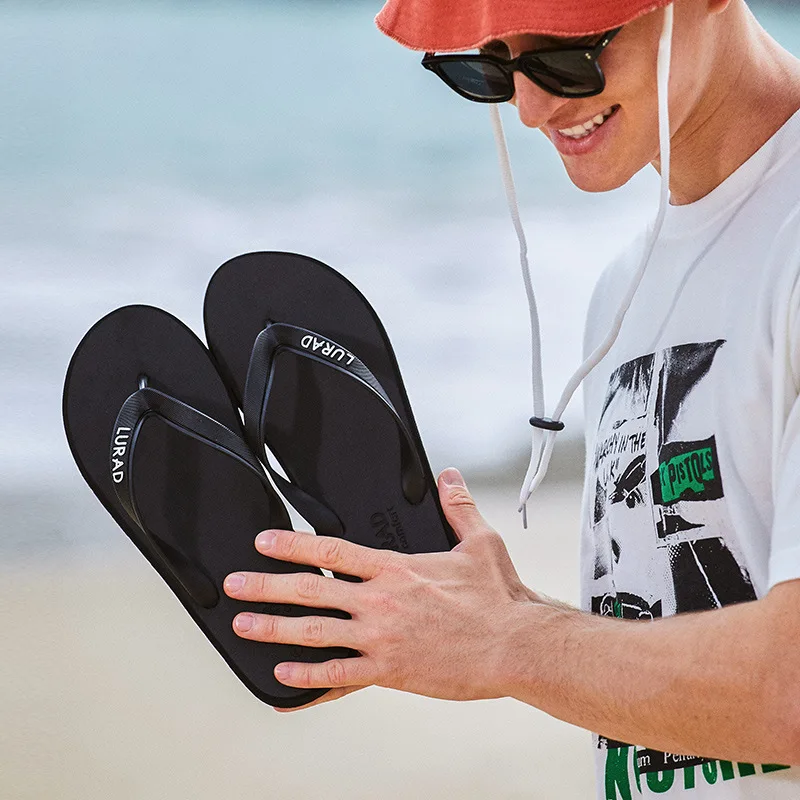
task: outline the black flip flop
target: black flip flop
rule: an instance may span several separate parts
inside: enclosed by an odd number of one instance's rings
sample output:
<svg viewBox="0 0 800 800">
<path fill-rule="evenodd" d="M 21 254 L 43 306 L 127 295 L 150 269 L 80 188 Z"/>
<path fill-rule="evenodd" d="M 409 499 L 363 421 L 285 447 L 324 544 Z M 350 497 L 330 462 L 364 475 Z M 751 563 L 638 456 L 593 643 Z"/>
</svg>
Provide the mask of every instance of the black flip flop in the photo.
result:
<svg viewBox="0 0 800 800">
<path fill-rule="evenodd" d="M 289 572 L 314 570 L 263 557 L 254 549 L 254 535 L 265 528 L 290 528 L 290 518 L 258 461 L 243 440 L 239 413 L 205 346 L 187 327 L 166 312 L 148 306 L 128 306 L 110 313 L 89 330 L 75 351 L 64 382 L 63 413 L 68 442 L 81 474 L 109 513 L 163 578 L 204 633 L 240 679 L 261 700 L 277 707 L 296 707 L 320 697 L 326 690 L 301 690 L 285 686 L 274 679 L 273 668 L 282 661 L 317 662 L 353 654 L 342 648 L 318 649 L 243 640 L 231 630 L 234 615 L 253 606 L 227 597 L 221 589 L 225 576 L 232 571 Z M 254 610 L 287 615 L 321 614 L 343 616 L 341 612 L 269 604 Z"/>
<path fill-rule="evenodd" d="M 266 444 L 289 478 L 286 482 L 272 472 L 279 489 L 319 534 L 339 536 L 362 545 L 413 553 L 451 550 L 457 541 L 441 510 L 436 489 L 389 339 L 378 317 L 366 299 L 347 279 L 317 260 L 291 253 L 252 253 L 232 259 L 218 269 L 207 288 L 204 311 L 207 341 L 220 373 L 244 409 L 246 436 L 253 451 L 267 464 Z"/>
</svg>

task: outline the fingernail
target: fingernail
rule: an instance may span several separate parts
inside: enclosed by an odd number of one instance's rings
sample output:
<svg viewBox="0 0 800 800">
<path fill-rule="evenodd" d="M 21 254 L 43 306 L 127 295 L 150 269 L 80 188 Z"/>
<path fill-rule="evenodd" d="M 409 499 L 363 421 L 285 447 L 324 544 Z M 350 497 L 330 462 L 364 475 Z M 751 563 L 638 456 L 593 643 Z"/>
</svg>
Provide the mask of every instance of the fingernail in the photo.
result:
<svg viewBox="0 0 800 800">
<path fill-rule="evenodd" d="M 234 623 L 238 631 L 247 632 L 252 628 L 254 623 L 254 615 L 247 613 L 243 613 L 236 616 Z"/>
<path fill-rule="evenodd" d="M 275 676 L 279 681 L 283 679 L 288 678 L 290 673 L 290 668 L 285 664 L 280 664 L 275 667 L 274 672 Z"/>
<path fill-rule="evenodd" d="M 263 531 L 256 538 L 256 545 L 259 550 L 271 549 L 275 539 L 275 532 L 271 531 Z"/>
<path fill-rule="evenodd" d="M 466 484 L 462 475 L 457 469 L 451 467 L 444 470 L 441 474 L 441 479 L 446 486 L 451 487 L 461 487 L 466 488 Z"/>
<path fill-rule="evenodd" d="M 226 591 L 236 593 L 244 586 L 246 579 L 245 575 L 241 573 L 235 573 L 227 576 L 224 582 L 224 587 Z"/>
</svg>

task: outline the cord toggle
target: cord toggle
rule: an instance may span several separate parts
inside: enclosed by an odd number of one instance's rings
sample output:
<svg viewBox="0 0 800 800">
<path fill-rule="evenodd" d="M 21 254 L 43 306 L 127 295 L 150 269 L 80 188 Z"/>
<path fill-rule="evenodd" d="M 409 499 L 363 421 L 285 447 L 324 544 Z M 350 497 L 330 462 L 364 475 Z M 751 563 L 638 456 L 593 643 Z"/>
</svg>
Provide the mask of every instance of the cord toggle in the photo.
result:
<svg viewBox="0 0 800 800">
<path fill-rule="evenodd" d="M 545 430 L 558 432 L 564 430 L 565 425 L 562 421 L 544 417 L 532 416 L 529 421 L 531 426 Z"/>
</svg>

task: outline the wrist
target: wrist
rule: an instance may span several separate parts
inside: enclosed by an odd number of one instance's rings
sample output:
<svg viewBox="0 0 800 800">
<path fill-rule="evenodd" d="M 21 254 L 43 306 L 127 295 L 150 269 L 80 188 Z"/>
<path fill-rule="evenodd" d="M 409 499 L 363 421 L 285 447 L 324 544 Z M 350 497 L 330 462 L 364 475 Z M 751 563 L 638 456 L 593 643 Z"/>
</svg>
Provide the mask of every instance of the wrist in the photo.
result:
<svg viewBox="0 0 800 800">
<path fill-rule="evenodd" d="M 542 595 L 537 595 L 537 601 L 518 602 L 509 617 L 502 640 L 501 694 L 540 707 L 547 694 L 558 688 L 559 680 L 558 675 L 569 647 L 571 635 L 577 630 L 576 620 L 584 616 L 580 611 L 568 605 Z"/>
</svg>

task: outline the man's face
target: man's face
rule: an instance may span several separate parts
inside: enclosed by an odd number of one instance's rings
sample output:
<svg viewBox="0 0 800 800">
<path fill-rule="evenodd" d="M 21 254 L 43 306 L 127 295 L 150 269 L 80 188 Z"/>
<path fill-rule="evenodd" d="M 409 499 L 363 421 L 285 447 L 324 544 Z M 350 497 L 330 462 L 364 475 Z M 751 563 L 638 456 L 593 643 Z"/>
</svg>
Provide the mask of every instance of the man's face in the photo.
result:
<svg viewBox="0 0 800 800">
<path fill-rule="evenodd" d="M 656 61 L 665 12 L 657 11 L 629 23 L 601 55 L 600 64 L 606 78 L 606 87 L 602 94 L 590 98 L 564 99 L 547 94 L 519 72 L 515 73 L 516 94 L 512 100 L 524 125 L 541 129 L 558 150 L 573 183 L 583 190 L 592 192 L 607 191 L 621 186 L 645 166 L 659 158 Z M 700 111 L 713 54 L 711 15 L 706 0 L 678 0 L 675 4 L 675 20 L 670 88 L 671 131 L 676 134 Z M 515 56 L 526 50 L 554 46 L 571 41 L 549 39 L 534 35 L 518 35 L 488 46 L 490 52 L 505 52 Z M 585 136 L 577 130 L 588 126 L 590 130 Z"/>
</svg>

